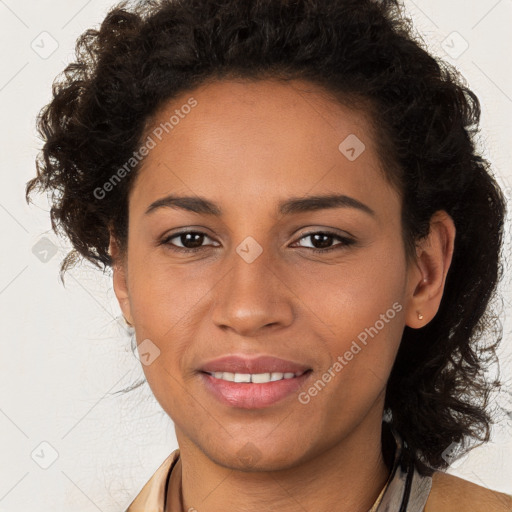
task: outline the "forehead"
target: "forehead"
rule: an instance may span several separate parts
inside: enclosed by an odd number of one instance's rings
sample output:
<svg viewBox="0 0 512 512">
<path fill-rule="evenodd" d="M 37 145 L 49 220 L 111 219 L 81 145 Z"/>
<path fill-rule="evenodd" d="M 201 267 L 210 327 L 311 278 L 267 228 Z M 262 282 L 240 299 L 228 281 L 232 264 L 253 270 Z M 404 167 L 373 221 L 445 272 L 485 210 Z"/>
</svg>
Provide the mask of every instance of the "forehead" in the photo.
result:
<svg viewBox="0 0 512 512">
<path fill-rule="evenodd" d="M 262 197 L 315 194 L 337 191 L 362 198 L 374 192 L 386 202 L 386 194 L 393 194 L 382 172 L 369 115 L 365 112 L 337 102 L 320 88 L 302 81 L 279 82 L 275 80 L 249 81 L 224 80 L 206 84 L 172 99 L 151 120 L 145 136 L 153 139 L 154 146 L 146 157 L 132 191 L 131 203 L 146 203 L 163 195 L 177 192 L 207 196 L 216 202 L 234 205 L 243 197 L 245 205 L 260 205 Z"/>
</svg>

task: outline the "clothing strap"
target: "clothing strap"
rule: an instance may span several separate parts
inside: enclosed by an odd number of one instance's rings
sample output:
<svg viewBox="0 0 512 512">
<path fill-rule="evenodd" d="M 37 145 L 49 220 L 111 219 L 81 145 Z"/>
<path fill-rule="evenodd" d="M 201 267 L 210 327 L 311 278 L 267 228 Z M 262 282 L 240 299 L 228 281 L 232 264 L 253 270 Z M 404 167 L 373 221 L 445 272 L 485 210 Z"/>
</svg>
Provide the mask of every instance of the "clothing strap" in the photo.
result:
<svg viewBox="0 0 512 512">
<path fill-rule="evenodd" d="M 423 512 L 432 486 L 432 477 L 422 475 L 419 473 L 413 460 L 409 460 L 407 464 L 404 463 L 406 448 L 399 434 L 389 425 L 387 425 L 393 435 L 396 445 L 393 466 L 388 481 L 386 485 L 374 506 L 369 512 Z"/>
</svg>

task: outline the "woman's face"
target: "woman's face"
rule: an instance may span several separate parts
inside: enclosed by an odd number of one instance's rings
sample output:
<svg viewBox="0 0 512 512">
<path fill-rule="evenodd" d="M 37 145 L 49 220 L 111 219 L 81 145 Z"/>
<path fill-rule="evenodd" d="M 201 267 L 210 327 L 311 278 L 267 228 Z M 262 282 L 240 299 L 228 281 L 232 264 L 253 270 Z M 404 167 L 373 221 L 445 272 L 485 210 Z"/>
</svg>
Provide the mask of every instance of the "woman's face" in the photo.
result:
<svg viewBox="0 0 512 512">
<path fill-rule="evenodd" d="M 126 257 L 113 282 L 125 317 L 135 325 L 145 376 L 157 400 L 173 420 L 182 439 L 191 441 L 213 460 L 227 467 L 244 467 L 248 441 L 257 456 L 252 464 L 266 469 L 289 466 L 334 446 L 367 417 L 381 418 L 386 384 L 406 322 L 414 315 L 412 297 L 422 275 L 416 265 L 407 266 L 401 232 L 401 203 L 398 193 L 386 182 L 381 170 L 366 116 L 326 99 L 319 90 L 300 81 L 283 84 L 274 81 L 246 82 L 222 81 L 199 88 L 172 101 L 159 114 L 147 134 L 149 151 L 129 197 L 129 231 Z M 311 370 L 294 384 L 265 384 L 290 391 L 278 400 L 235 399 L 239 386 L 266 386 L 258 383 L 227 384 L 223 398 L 212 391 L 207 383 L 215 379 L 200 371 L 208 361 L 228 355 L 247 357 L 272 356 L 297 363 Z M 169 196 L 193 198 L 181 207 L 162 200 Z M 322 201 L 321 196 L 342 196 L 336 201 Z"/>
</svg>

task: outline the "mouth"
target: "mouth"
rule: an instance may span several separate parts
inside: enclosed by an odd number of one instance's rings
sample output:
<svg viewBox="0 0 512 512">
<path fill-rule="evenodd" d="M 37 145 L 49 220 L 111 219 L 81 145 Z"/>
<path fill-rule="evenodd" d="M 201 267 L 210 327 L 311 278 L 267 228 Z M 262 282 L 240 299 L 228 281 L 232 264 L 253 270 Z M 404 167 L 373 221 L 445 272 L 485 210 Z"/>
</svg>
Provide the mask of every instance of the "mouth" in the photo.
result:
<svg viewBox="0 0 512 512">
<path fill-rule="evenodd" d="M 249 373 L 217 372 L 203 372 L 215 378 L 230 382 L 264 384 L 270 382 L 275 382 L 287 379 L 298 378 L 309 370 L 299 372 L 275 372 L 253 373 Z"/>
<path fill-rule="evenodd" d="M 228 372 L 222 371 L 214 372 L 200 371 L 201 379 L 208 393 L 221 403 L 230 407 L 245 409 L 260 409 L 272 406 L 295 393 L 303 386 L 310 377 L 312 368 L 297 372 L 278 372 L 244 373 Z"/>
<path fill-rule="evenodd" d="M 263 375 L 276 373 L 300 375 L 311 367 L 300 363 L 268 355 L 261 355 L 255 358 L 250 358 L 245 355 L 230 354 L 207 362 L 197 369 L 214 375 L 217 373 L 230 373 L 242 375 L 246 374 L 255 375 Z"/>
</svg>

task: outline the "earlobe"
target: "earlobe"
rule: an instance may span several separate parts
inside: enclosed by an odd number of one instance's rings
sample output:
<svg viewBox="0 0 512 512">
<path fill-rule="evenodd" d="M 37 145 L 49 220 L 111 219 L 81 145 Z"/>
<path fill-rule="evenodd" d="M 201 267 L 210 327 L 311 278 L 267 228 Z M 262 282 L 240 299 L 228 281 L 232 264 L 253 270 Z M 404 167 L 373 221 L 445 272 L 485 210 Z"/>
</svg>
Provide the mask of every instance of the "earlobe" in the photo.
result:
<svg viewBox="0 0 512 512">
<path fill-rule="evenodd" d="M 412 328 L 421 328 L 433 319 L 439 308 L 443 294 L 447 276 L 452 260 L 456 230 L 453 220 L 445 211 L 438 211 L 431 217 L 429 234 L 418 243 L 416 264 L 411 268 L 408 278 L 410 294 L 406 315 L 406 325 Z"/>
<path fill-rule="evenodd" d="M 133 326 L 133 321 L 131 313 L 127 280 L 127 274 L 126 263 L 121 255 L 118 242 L 112 234 L 110 235 L 109 252 L 112 258 L 113 280 L 113 288 L 125 320 L 128 325 Z"/>
</svg>

